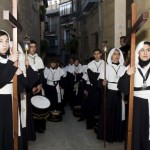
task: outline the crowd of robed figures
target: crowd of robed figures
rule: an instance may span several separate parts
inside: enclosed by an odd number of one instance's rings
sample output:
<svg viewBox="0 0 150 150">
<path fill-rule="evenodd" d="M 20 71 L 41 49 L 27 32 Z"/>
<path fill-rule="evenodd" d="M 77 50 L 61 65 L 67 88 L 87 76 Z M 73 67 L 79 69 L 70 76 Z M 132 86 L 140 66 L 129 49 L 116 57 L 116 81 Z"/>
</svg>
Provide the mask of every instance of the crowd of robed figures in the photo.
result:
<svg viewBox="0 0 150 150">
<path fill-rule="evenodd" d="M 133 150 L 149 150 L 149 125 L 150 111 L 149 106 L 150 88 L 150 79 L 149 75 L 150 69 L 150 42 L 144 41 L 140 42 L 137 47 L 135 52 L 136 54 L 136 58 L 135 67 L 125 66 L 123 52 L 118 48 L 111 49 L 107 57 L 107 63 L 105 69 L 105 62 L 102 58 L 102 51 L 96 48 L 93 52 L 93 59 L 87 62 L 83 65 L 79 64 L 79 59 L 75 59 L 71 58 L 69 63 L 65 67 L 61 66 L 56 59 L 51 59 L 45 68 L 41 58 L 36 53 L 36 42 L 31 40 L 28 60 L 24 58 L 21 59 L 20 53 L 11 51 L 9 46 L 10 42 L 9 34 L 5 31 L 1 29 L 0 34 L 0 66 L 1 70 L 0 77 L 0 105 L 1 109 L 0 118 L 1 121 L 0 126 L 0 149 L 7 150 L 13 150 L 13 113 L 12 106 L 13 100 L 12 96 L 13 92 L 13 76 L 16 74 L 18 78 L 18 93 L 19 105 L 18 109 L 19 113 L 19 136 L 18 134 L 19 142 L 19 149 L 26 149 L 27 145 L 27 140 L 36 140 L 36 131 L 43 132 L 46 130 L 46 119 L 33 119 L 31 102 L 30 100 L 33 96 L 42 94 L 42 88 L 44 89 L 45 95 L 51 102 L 50 110 L 59 110 L 64 114 L 64 106 L 68 103 L 73 110 L 75 106 L 81 105 L 81 115 L 79 120 L 86 119 L 86 129 L 93 129 L 95 124 L 95 116 L 99 115 L 97 135 L 97 139 L 104 140 L 104 125 L 106 130 L 105 140 L 109 142 L 121 142 L 125 140 L 126 134 L 127 116 L 125 112 L 126 109 L 125 100 L 128 101 L 127 95 L 129 94 L 130 75 L 134 74 L 135 78 L 134 89 L 133 130 L 132 145 Z M 25 114 L 21 111 L 23 106 L 25 106 L 24 101 L 27 97 L 27 106 L 28 110 L 27 117 L 27 121 L 22 119 Z M 106 97 L 106 122 L 104 124 L 104 96 Z M 105 96 L 104 94 L 104 86 L 107 86 L 107 94 Z M 106 79 L 104 73 L 106 68 Z M 15 64 L 18 59 L 18 66 Z"/>
</svg>

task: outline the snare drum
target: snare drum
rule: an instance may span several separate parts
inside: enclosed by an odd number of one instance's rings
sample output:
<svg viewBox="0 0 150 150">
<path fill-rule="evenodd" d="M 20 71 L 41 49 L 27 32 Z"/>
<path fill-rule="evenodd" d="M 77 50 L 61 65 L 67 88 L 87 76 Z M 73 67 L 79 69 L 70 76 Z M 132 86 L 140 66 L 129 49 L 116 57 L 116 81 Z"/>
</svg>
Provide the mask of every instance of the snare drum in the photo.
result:
<svg viewBox="0 0 150 150">
<path fill-rule="evenodd" d="M 80 117 L 81 115 L 81 106 L 74 106 L 73 109 L 73 115 L 76 117 Z"/>
<path fill-rule="evenodd" d="M 62 121 L 62 115 L 61 111 L 56 110 L 52 110 L 51 112 L 50 110 L 50 114 L 48 120 L 50 121 L 57 122 Z"/>
<path fill-rule="evenodd" d="M 31 99 L 32 109 L 33 109 L 32 111 L 34 120 L 35 119 L 47 119 L 49 115 L 50 109 L 50 102 L 46 97 L 39 95 L 35 95 L 37 96 L 33 96 Z"/>
</svg>

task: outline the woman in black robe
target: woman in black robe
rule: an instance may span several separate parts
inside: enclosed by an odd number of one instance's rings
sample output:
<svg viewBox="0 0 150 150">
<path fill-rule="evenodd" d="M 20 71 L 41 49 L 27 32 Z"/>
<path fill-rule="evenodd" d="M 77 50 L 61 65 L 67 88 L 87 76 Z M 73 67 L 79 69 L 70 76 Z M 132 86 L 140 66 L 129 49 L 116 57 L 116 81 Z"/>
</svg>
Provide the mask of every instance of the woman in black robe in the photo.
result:
<svg viewBox="0 0 150 150">
<path fill-rule="evenodd" d="M 128 66 L 124 74 L 119 80 L 118 84 L 118 88 L 125 94 L 127 95 L 129 93 L 130 77 L 133 73 L 134 75 L 134 98 L 133 115 L 133 119 L 132 138 L 132 149 L 135 150 L 149 150 L 150 148 L 150 74 L 149 76 L 150 70 L 150 42 L 145 41 L 141 41 L 138 45 L 136 49 L 135 56 L 135 67 L 132 67 Z"/>
<path fill-rule="evenodd" d="M 13 76 L 19 72 L 21 71 L 16 67 L 14 62 L 16 62 L 18 58 L 18 53 L 16 52 L 11 53 L 9 57 L 8 57 L 7 53 L 9 49 L 9 44 L 10 40 L 9 35 L 6 31 L 2 30 L 0 30 L 0 70 L 0 149 L 3 150 L 13 150 L 13 119 L 12 106 L 13 96 L 12 98 L 13 90 Z"/>
<path fill-rule="evenodd" d="M 106 73 L 107 89 L 106 108 L 106 124 L 107 122 L 106 129 L 106 140 L 109 142 L 119 142 L 123 141 L 123 126 L 125 118 L 125 112 L 123 111 L 125 107 L 122 95 L 120 91 L 118 90 L 117 85 L 119 78 L 125 69 L 123 55 L 120 49 L 114 48 L 108 54 L 106 69 Z M 99 132 L 101 129 L 99 128 L 104 128 L 100 125 L 99 125 L 98 133 L 97 138 L 101 137 L 101 132 Z M 104 79 L 104 75 L 102 73 L 99 77 L 99 78 Z"/>
</svg>

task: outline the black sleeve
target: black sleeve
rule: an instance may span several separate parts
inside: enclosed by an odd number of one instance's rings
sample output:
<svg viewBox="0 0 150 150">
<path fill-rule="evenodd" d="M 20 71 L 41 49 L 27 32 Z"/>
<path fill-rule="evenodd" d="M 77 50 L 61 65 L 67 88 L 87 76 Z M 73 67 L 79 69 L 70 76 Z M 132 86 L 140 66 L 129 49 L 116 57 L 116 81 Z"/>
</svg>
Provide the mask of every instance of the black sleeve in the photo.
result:
<svg viewBox="0 0 150 150">
<path fill-rule="evenodd" d="M 28 88 L 30 89 L 34 87 L 36 85 L 40 78 L 37 71 L 35 71 L 29 66 L 27 70 L 27 74 Z"/>
<path fill-rule="evenodd" d="M 100 88 L 104 88 L 103 83 L 103 79 L 99 79 L 97 83 L 97 86 Z"/>
<path fill-rule="evenodd" d="M 23 76 L 25 75 L 22 74 L 20 75 L 18 75 L 18 93 L 20 93 L 24 91 L 24 89 L 26 89 L 28 83 L 27 82 L 27 78 Z"/>
<path fill-rule="evenodd" d="M 9 60 L 8 60 L 6 64 L 4 64 L 0 63 L 0 88 L 1 88 L 10 82 L 13 78 L 13 75 L 14 77 L 16 70 L 17 72 L 17 67 L 13 66 L 14 62 L 13 62 Z"/>
<path fill-rule="evenodd" d="M 70 83 L 74 83 L 75 77 L 72 73 L 68 72 L 67 71 L 67 76 L 66 77 L 69 82 Z"/>
<path fill-rule="evenodd" d="M 64 89 L 66 85 L 66 77 L 61 77 L 60 82 L 59 80 L 59 85 Z"/>
<path fill-rule="evenodd" d="M 97 81 L 99 74 L 100 73 L 96 73 L 92 71 L 89 69 L 87 71 L 90 83 L 97 86 L 98 82 L 98 79 Z"/>
<path fill-rule="evenodd" d="M 120 78 L 118 82 L 118 86 L 117 86 L 120 91 L 122 92 L 126 95 L 130 94 L 129 93 L 130 83 L 130 76 L 126 73 L 121 77 Z"/>
<path fill-rule="evenodd" d="M 80 81 L 82 79 L 83 73 L 80 73 L 76 74 L 76 82 Z"/>
<path fill-rule="evenodd" d="M 44 80 L 44 69 L 40 69 L 38 70 L 39 76 L 39 84 L 43 84 Z"/>
</svg>

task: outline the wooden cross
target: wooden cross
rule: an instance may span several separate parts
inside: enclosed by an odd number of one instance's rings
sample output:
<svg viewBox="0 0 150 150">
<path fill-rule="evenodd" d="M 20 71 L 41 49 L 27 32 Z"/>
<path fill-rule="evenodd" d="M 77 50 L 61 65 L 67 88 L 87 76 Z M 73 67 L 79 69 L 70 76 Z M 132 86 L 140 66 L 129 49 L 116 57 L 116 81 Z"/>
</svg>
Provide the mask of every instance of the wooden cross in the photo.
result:
<svg viewBox="0 0 150 150">
<path fill-rule="evenodd" d="M 22 28 L 18 21 L 17 20 L 17 1 L 19 0 L 12 0 L 12 15 L 8 10 L 4 10 L 3 13 L 3 19 L 7 20 L 12 24 L 13 30 L 13 51 L 17 51 L 18 44 L 17 35 L 18 28 L 22 30 Z M 14 137 L 14 150 L 18 150 L 18 100 L 17 83 L 17 76 L 16 74 L 13 78 L 13 121 Z"/>
<path fill-rule="evenodd" d="M 134 3 L 132 3 L 132 28 L 129 35 L 126 37 L 128 37 L 127 39 L 128 41 L 130 36 L 131 38 L 131 59 L 132 57 L 130 65 L 132 67 L 136 66 L 135 65 L 135 49 L 136 37 L 136 33 L 144 24 L 148 19 L 149 14 L 148 12 L 144 12 L 139 18 L 136 22 L 136 4 Z M 127 146 L 127 150 L 132 150 L 132 132 L 133 116 L 133 106 L 134 102 L 133 98 L 134 94 L 134 76 L 133 74 L 130 78 L 130 88 L 129 103 L 129 107 L 128 124 L 128 131 Z"/>
</svg>

